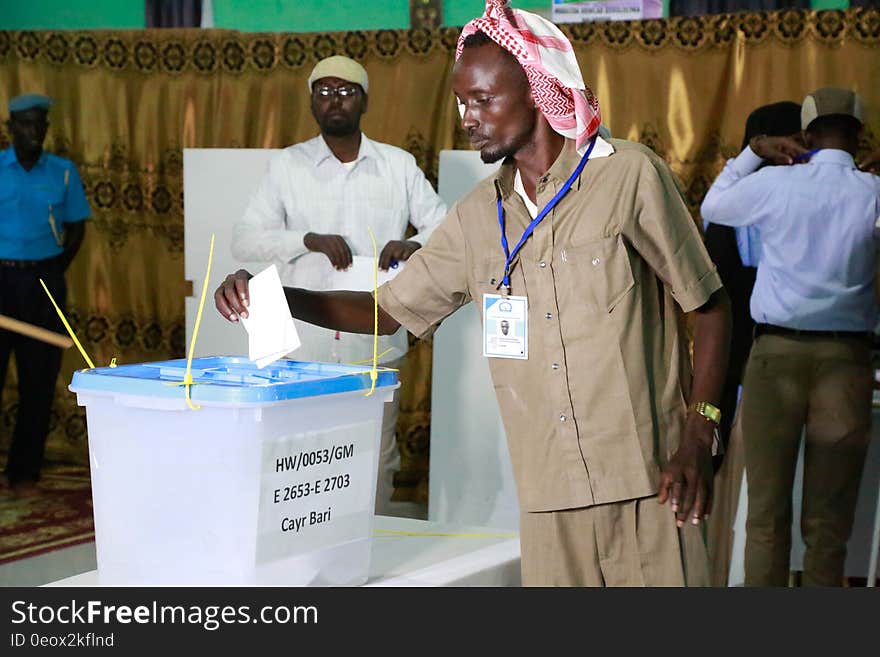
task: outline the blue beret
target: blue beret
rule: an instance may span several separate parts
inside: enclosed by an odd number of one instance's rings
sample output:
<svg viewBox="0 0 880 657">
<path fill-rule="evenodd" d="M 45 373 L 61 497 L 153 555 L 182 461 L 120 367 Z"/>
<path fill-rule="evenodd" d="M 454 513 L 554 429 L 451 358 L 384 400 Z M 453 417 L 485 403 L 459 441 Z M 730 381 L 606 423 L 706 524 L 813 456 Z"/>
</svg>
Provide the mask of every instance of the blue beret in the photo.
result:
<svg viewBox="0 0 880 657">
<path fill-rule="evenodd" d="M 52 103 L 52 99 L 46 96 L 37 94 L 24 94 L 15 97 L 10 100 L 8 104 L 9 113 L 23 111 L 34 108 L 40 108 L 48 111 Z"/>
</svg>

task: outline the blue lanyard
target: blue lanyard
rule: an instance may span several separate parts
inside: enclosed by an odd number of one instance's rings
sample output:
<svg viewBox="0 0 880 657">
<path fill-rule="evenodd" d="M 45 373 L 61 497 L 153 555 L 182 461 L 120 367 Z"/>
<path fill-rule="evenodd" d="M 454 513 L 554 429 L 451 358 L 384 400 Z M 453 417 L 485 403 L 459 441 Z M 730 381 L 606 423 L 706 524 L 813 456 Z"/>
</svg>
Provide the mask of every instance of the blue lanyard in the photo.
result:
<svg viewBox="0 0 880 657">
<path fill-rule="evenodd" d="M 814 155 L 819 152 L 822 148 L 816 148 L 803 153 L 798 155 L 793 158 L 793 162 L 802 162 L 809 161 L 812 157 Z"/>
<path fill-rule="evenodd" d="M 523 245 L 546 215 L 550 213 L 558 203 L 567 193 L 582 171 L 592 151 L 597 138 L 594 136 L 575 170 L 559 191 L 531 222 L 527 227 L 519 241 L 511 253 L 506 236 L 504 212 L 500 195 L 497 200 L 498 219 L 501 233 L 501 242 L 506 258 L 505 268 L 502 285 L 509 290 L 509 276 L 511 263 Z"/>
</svg>

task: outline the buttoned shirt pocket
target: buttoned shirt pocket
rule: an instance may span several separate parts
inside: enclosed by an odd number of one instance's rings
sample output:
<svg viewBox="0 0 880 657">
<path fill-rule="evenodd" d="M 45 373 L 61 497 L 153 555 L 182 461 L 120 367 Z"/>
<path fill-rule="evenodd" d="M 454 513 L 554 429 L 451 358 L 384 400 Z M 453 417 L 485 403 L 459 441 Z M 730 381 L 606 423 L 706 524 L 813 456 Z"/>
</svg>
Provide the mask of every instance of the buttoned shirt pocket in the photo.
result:
<svg viewBox="0 0 880 657">
<path fill-rule="evenodd" d="M 501 256 L 491 256 L 480 259 L 476 259 L 472 265 L 471 274 L 472 285 L 471 296 L 482 307 L 482 294 L 501 294 L 505 291 L 501 284 L 504 276 L 506 259 Z M 523 265 L 515 258 L 510 273 L 510 286 L 509 294 L 515 296 L 528 296 L 525 280 L 522 270 Z"/>
<path fill-rule="evenodd" d="M 64 194 L 64 189 L 61 185 L 39 184 L 31 187 L 22 199 L 22 205 L 28 219 L 26 225 L 22 227 L 22 239 L 35 239 L 61 232 L 65 217 Z M 50 221 L 50 214 L 54 223 L 54 232 Z M 60 238 L 56 237 L 56 241 Z"/>
<path fill-rule="evenodd" d="M 574 244 L 562 251 L 561 260 L 564 266 L 571 265 L 575 277 L 570 283 L 583 290 L 582 298 L 596 311 L 611 313 L 635 286 L 628 249 L 622 235 L 617 235 L 582 244 Z"/>
<path fill-rule="evenodd" d="M 26 194 L 27 198 L 38 208 L 45 209 L 47 213 L 50 206 L 54 209 L 60 208 L 63 206 L 65 198 L 65 188 L 61 185 L 57 185 L 49 183 L 33 184 L 28 190 Z"/>
<path fill-rule="evenodd" d="M 500 293 L 500 284 L 503 278 L 505 265 L 505 259 L 502 257 L 487 257 L 482 259 L 476 259 L 473 265 L 472 276 L 475 287 L 475 292 L 480 293 Z"/>
</svg>

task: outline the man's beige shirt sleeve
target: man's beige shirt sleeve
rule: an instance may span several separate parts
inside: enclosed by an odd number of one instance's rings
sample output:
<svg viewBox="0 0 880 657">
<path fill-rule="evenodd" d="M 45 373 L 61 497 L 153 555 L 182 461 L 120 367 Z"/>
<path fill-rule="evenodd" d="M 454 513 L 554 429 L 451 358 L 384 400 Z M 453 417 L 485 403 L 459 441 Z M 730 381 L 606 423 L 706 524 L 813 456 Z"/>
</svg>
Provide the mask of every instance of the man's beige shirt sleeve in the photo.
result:
<svg viewBox="0 0 880 657">
<path fill-rule="evenodd" d="M 640 168 L 635 209 L 628 224 L 623 227 L 624 234 L 638 252 L 670 289 L 673 296 L 684 312 L 689 312 L 703 305 L 713 293 L 722 287 L 721 279 L 679 191 L 673 175 L 663 161 L 645 158 Z"/>
<path fill-rule="evenodd" d="M 426 335 L 434 325 L 471 300 L 468 285 L 467 245 L 462 230 L 457 204 L 441 224 L 436 228 L 425 246 L 414 253 L 407 261 L 403 271 L 377 290 L 378 305 L 410 332 L 419 337 Z"/>
</svg>

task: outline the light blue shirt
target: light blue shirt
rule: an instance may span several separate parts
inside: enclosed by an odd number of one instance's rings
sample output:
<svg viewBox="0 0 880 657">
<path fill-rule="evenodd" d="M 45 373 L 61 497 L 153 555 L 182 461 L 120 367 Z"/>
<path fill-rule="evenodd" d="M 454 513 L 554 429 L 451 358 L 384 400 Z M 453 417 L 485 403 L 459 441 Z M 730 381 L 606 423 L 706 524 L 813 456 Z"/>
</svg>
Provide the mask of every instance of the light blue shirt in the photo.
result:
<svg viewBox="0 0 880 657">
<path fill-rule="evenodd" d="M 880 214 L 880 178 L 858 170 L 851 155 L 845 151 L 828 149 L 817 152 L 807 164 L 758 168 L 763 161 L 747 147 L 737 158 L 728 161 L 723 171 L 709 190 L 701 207 L 702 216 L 710 222 L 732 226 L 755 225 L 760 231 L 762 254 L 750 308 L 754 321 L 796 329 L 811 330 L 874 331 L 878 310 L 874 298 L 874 280 L 878 243 L 876 223 Z"/>
<path fill-rule="evenodd" d="M 13 147 L 0 151 L 0 259 L 29 260 L 40 260 L 58 255 L 64 250 L 60 241 L 64 223 L 81 222 L 91 214 L 77 169 L 71 161 L 45 152 L 30 171 L 26 171 L 18 161 Z M 55 231 L 50 220 L 50 213 L 55 225 Z"/>
</svg>

